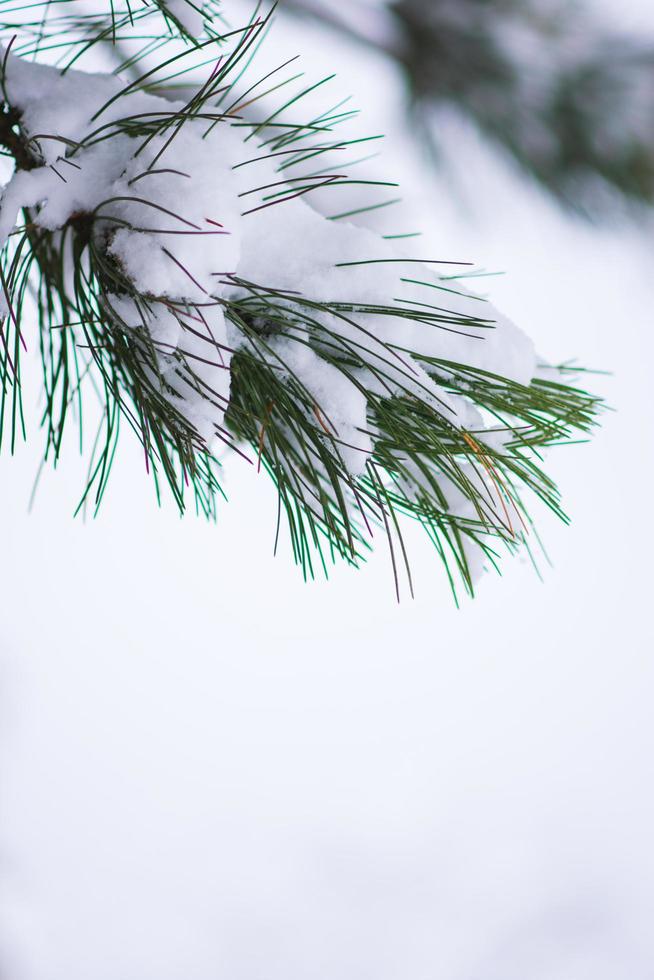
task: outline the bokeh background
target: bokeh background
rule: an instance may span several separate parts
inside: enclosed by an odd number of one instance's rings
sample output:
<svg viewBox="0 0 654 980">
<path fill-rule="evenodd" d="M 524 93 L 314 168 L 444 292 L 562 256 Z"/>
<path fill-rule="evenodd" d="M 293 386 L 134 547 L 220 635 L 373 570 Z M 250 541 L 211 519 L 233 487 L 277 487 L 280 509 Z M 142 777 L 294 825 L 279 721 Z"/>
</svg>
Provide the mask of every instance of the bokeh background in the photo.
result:
<svg viewBox="0 0 654 980">
<path fill-rule="evenodd" d="M 397 68 L 319 24 L 281 14 L 271 42 L 274 62 L 301 50 L 309 74 L 338 70 L 335 92 L 353 93 L 368 131 L 388 134 L 382 159 L 371 164 L 403 183 L 402 222 L 425 232 L 420 248 L 504 274 L 479 280 L 489 297 L 532 335 L 548 361 L 570 359 L 613 372 L 590 380 L 614 408 L 591 444 L 552 451 L 550 462 L 574 522 L 568 529 L 544 518 L 541 528 L 552 563 L 539 582 L 529 564 L 515 561 L 481 582 L 478 597 L 455 610 L 435 555 L 416 537 L 413 544 L 417 597 L 397 606 L 383 538 L 366 569 L 336 569 L 329 582 L 303 583 L 287 552 L 271 557 L 276 504 L 273 486 L 233 459 L 224 472 L 228 497 L 215 526 L 155 506 L 137 446 L 125 438 L 105 504 L 96 520 L 72 519 L 84 472 L 72 453 L 56 473 L 44 471 L 30 513 L 27 506 L 40 460 L 35 388 L 26 380 L 34 439 L 1 462 L 0 752 L 1 977 L 5 980 L 569 980 L 649 980 L 654 975 L 653 716 L 651 373 L 654 295 L 651 216 L 646 210 L 593 223 L 571 216 L 460 119 L 441 119 L 448 159 L 436 170 L 415 141 Z M 593 7 L 619 27 L 654 36 L 654 12 L 646 0 L 615 6 L 596 1 Z"/>
</svg>

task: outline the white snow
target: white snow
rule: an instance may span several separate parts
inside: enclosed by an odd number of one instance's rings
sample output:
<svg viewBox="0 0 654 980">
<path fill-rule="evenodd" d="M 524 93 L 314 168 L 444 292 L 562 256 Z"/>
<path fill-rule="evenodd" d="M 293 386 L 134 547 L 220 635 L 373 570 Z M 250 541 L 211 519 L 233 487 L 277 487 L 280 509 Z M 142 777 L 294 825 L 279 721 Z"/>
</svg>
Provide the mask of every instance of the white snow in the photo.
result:
<svg viewBox="0 0 654 980">
<path fill-rule="evenodd" d="M 73 71 L 62 74 L 49 66 L 9 56 L 6 86 L 8 97 L 12 105 L 21 111 L 23 128 L 38 144 L 40 154 L 46 163 L 53 163 L 63 154 L 68 146 L 82 140 L 92 127 L 91 120 L 98 109 L 122 89 L 124 82 L 112 75 L 84 73 Z M 4 46 L 1 50 L 4 57 Z"/>
<path fill-rule="evenodd" d="M 318 423 L 327 435 L 335 437 L 339 452 L 349 472 L 355 476 L 364 473 L 366 460 L 372 452 L 372 444 L 368 429 L 366 396 L 343 373 L 320 357 L 305 343 L 300 343 L 285 337 L 276 338 L 272 337 L 268 343 L 280 360 L 283 373 L 298 379 L 315 400 L 313 421 Z"/>
<path fill-rule="evenodd" d="M 202 34 L 204 27 L 204 17 L 202 11 L 202 0 L 195 3 L 190 0 L 165 0 L 165 8 L 185 30 L 191 37 L 197 38 Z"/>
<path fill-rule="evenodd" d="M 104 304 L 129 327 L 149 330 L 160 358 L 162 372 L 178 394 L 171 398 L 208 445 L 221 427 L 229 399 L 231 350 L 246 342 L 244 336 L 225 320 L 223 303 L 249 294 L 230 277 L 291 294 L 286 302 L 292 310 L 297 292 L 308 300 L 365 307 L 340 317 L 311 311 L 315 320 L 357 350 L 365 349 L 369 367 L 351 378 L 319 356 L 320 330 L 300 326 L 295 336 L 270 341 L 281 373 L 294 374 L 314 401 L 315 427 L 332 437 L 346 467 L 354 477 L 362 474 L 375 445 L 364 387 L 379 396 L 406 392 L 427 401 L 454 425 L 480 432 L 485 422 L 468 399 L 449 393 L 427 373 L 421 355 L 473 366 L 527 384 L 536 370 L 533 343 L 508 319 L 453 278 L 459 268 L 415 260 L 368 229 L 326 219 L 300 197 L 262 208 L 254 189 L 280 183 L 276 159 L 266 156 L 252 163 L 252 143 L 242 143 L 247 131 L 222 120 L 208 129 L 206 120 L 187 120 L 181 127 L 174 124 L 146 141 L 116 130 L 116 121 L 131 116 L 165 117 L 184 109 L 184 104 L 129 90 L 116 98 L 122 83 L 116 77 L 70 71 L 63 78 L 56 69 L 26 62 L 10 55 L 7 62 L 8 95 L 22 113 L 22 126 L 40 152 L 44 164 L 29 172 L 17 171 L 4 189 L 0 203 L 0 243 L 5 241 L 19 220 L 20 209 L 30 207 L 34 223 L 50 230 L 61 229 L 74 215 L 91 214 L 96 241 L 110 254 L 145 301 L 137 307 L 123 296 L 106 297 Z M 437 312 L 450 320 L 442 325 L 376 311 L 389 305 L 412 311 L 417 316 Z M 481 318 L 482 323 L 465 323 L 468 317 Z"/>
</svg>

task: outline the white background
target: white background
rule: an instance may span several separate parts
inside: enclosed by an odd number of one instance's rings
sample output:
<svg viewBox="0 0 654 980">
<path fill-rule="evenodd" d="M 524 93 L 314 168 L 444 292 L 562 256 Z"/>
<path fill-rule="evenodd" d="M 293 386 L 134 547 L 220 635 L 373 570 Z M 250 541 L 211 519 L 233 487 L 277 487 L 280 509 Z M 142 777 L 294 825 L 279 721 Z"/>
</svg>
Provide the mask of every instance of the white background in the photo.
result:
<svg viewBox="0 0 654 980">
<path fill-rule="evenodd" d="M 217 527 L 155 506 L 137 448 L 125 437 L 107 501 L 95 522 L 71 519 L 83 476 L 73 457 L 43 477 L 32 513 L 26 507 L 39 458 L 39 434 L 13 459 L 1 459 L 0 850 L 4 980 L 541 980 L 649 980 L 654 974 L 654 885 L 652 759 L 652 485 L 651 378 L 654 293 L 650 224 L 601 230 L 569 220 L 461 132 L 456 186 L 434 182 L 392 116 L 400 102 L 391 73 L 358 52 L 342 71 L 355 96 L 375 89 L 367 119 L 396 137 L 384 165 L 406 185 L 406 215 L 419 215 L 428 247 L 447 258 L 469 258 L 507 275 L 482 281 L 494 300 L 535 338 L 544 357 L 609 368 L 615 375 L 591 380 L 616 409 L 591 444 L 552 452 L 549 463 L 564 491 L 572 527 L 542 522 L 553 565 L 541 585 L 528 565 L 516 561 L 482 582 L 478 598 L 454 610 L 436 558 L 418 539 L 413 552 L 419 596 L 396 606 L 383 537 L 369 566 L 358 572 L 338 568 L 329 583 L 303 584 L 287 553 L 271 558 L 276 506 L 272 486 L 231 459 Z M 316 39 L 307 65 L 313 75 L 331 55 Z"/>
</svg>

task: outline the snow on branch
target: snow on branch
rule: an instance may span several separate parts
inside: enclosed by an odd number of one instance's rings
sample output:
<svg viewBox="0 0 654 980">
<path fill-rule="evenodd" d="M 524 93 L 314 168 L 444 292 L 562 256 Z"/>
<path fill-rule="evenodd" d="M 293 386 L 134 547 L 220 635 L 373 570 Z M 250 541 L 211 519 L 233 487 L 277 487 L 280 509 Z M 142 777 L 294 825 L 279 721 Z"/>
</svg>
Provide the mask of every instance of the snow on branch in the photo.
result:
<svg viewBox="0 0 654 980">
<path fill-rule="evenodd" d="M 192 43 L 219 47 L 204 79 L 183 101 L 161 96 L 148 73 L 135 81 L 48 65 L 2 50 L 0 141 L 15 167 L 0 199 L 0 237 L 5 318 L 2 335 L 3 414 L 12 400 L 15 424 L 21 346 L 39 338 L 44 376 L 47 453 L 58 458 L 66 420 L 90 372 L 104 408 L 83 501 L 101 502 L 114 458 L 120 417 L 127 421 L 141 441 L 158 492 L 163 477 L 182 509 L 188 485 L 200 510 L 213 515 L 218 486 L 216 448 L 225 444 L 274 478 L 288 522 L 295 558 L 310 575 L 330 556 L 359 563 L 377 526 L 387 534 L 397 582 L 402 561 L 410 577 L 400 518 L 418 518 L 439 551 L 454 587 L 457 577 L 470 592 L 481 565 L 497 563 L 500 544 L 511 551 L 524 544 L 531 518 L 522 496 L 530 491 L 562 516 L 557 489 L 540 467 L 538 450 L 592 428 L 597 404 L 587 393 L 538 376 L 533 345 L 517 327 L 461 283 L 466 265 L 407 254 L 394 243 L 343 220 L 329 220 L 310 206 L 312 190 L 347 182 L 350 176 L 332 169 L 339 143 L 320 120 L 305 124 L 276 113 L 255 122 L 242 116 L 239 105 L 257 86 L 241 83 L 242 70 L 267 31 L 268 20 L 255 16 L 245 28 Z M 163 32 L 177 21 L 181 37 L 208 29 L 203 11 L 170 1 L 159 5 Z M 182 67 L 188 46 L 165 65 L 170 78 Z"/>
</svg>

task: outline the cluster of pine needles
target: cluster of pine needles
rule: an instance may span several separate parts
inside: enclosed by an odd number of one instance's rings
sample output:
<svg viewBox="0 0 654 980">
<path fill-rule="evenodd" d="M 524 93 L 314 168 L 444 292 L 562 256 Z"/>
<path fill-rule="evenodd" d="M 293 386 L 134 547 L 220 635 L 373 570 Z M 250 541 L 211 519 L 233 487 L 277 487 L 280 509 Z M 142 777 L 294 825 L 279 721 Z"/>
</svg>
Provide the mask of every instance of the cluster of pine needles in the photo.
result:
<svg viewBox="0 0 654 980">
<path fill-rule="evenodd" d="M 528 386 L 458 363 L 423 357 L 419 365 L 448 392 L 469 398 L 505 437 L 497 449 L 480 433 L 459 429 L 427 394 L 420 398 L 411 368 L 412 352 L 382 340 L 360 324 L 363 316 L 400 317 L 448 330 L 488 324 L 446 314 L 437 306 L 369 305 L 319 302 L 298 292 L 286 292 L 228 275 L 231 298 L 207 296 L 206 303 L 181 303 L 139 292 L 107 248 L 111 227 L 101 205 L 92 213 L 76 214 L 56 233 L 40 227 L 29 208 L 1 254 L 1 288 L 8 311 L 0 332 L 0 444 L 26 437 L 20 383 L 27 340 L 37 323 L 43 382 L 44 460 L 56 464 L 62 451 L 66 424 L 72 416 L 89 463 L 88 480 L 78 507 L 98 510 L 107 487 L 122 428 L 127 425 L 139 439 L 158 499 L 166 486 L 183 512 L 190 494 L 197 511 L 213 518 L 221 491 L 219 459 L 178 407 L 169 378 L 161 374 L 159 352 L 146 326 L 152 303 L 164 303 L 185 332 L 205 337 L 206 308 L 218 304 L 243 341 L 231 354 L 231 389 L 228 405 L 198 377 L 182 342 L 175 353 L 177 376 L 226 413 L 215 439 L 271 475 L 279 495 L 277 538 L 285 515 L 295 559 L 309 577 L 339 558 L 356 565 L 366 556 L 376 527 L 387 535 L 398 592 L 403 567 L 411 585 L 411 570 L 402 532 L 402 520 L 409 517 L 420 523 L 436 548 L 454 590 L 474 591 L 470 554 L 477 549 L 497 568 L 502 551 L 528 547 L 527 532 L 534 528 L 524 497 L 531 494 L 565 521 L 557 487 L 542 468 L 542 450 L 584 437 L 595 424 L 599 400 L 553 373 L 553 380 L 535 379 Z M 144 141 L 174 133 L 190 120 L 241 127 L 253 147 L 252 161 L 267 153 L 279 156 L 280 186 L 264 188 L 248 210 L 269 207 L 322 186 L 357 182 L 342 174 L 306 174 L 306 164 L 364 140 L 339 140 L 333 128 L 351 112 L 340 103 L 306 123 L 284 121 L 315 84 L 303 89 L 272 114 L 254 117 L 259 96 L 282 86 L 270 73 L 248 85 L 242 81 L 269 29 L 272 17 L 257 8 L 248 24 L 236 31 L 223 22 L 218 3 L 203 4 L 206 37 L 193 39 L 162 2 L 82 15 L 77 4 L 51 0 L 2 11 L 9 50 L 26 58 L 44 55 L 64 73 L 96 46 L 117 58 L 116 74 L 130 79 L 116 98 L 138 91 L 169 94 L 200 66 L 211 65 L 209 79 L 167 116 L 130 115 L 97 128 L 82 144 L 63 144 L 58 168 L 75 167 L 79 150 L 122 133 Z M 353 477 L 344 462 L 337 428 L 279 354 L 279 338 L 307 346 L 351 381 L 368 400 L 368 432 L 375 446 L 361 475 Z M 6 55 L 0 79 L 3 102 L 0 123 L 0 147 L 19 170 L 43 166 L 37 141 L 28 139 L 6 94 Z M 95 390 L 102 416 L 89 451 L 82 439 L 86 390 Z M 126 325 L 109 296 L 130 298 L 142 314 L 143 328 Z M 450 507 L 451 492 L 472 504 L 468 509 Z M 208 343 L 207 360 L 219 360 L 222 352 Z"/>
</svg>

